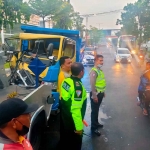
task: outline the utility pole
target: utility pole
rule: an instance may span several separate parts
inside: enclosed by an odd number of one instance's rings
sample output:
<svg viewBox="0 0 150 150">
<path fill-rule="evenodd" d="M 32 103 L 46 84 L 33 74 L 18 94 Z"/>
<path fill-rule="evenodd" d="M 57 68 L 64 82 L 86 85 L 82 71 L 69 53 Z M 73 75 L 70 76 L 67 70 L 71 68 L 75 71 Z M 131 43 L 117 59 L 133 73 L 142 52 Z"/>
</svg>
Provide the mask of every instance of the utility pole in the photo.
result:
<svg viewBox="0 0 150 150">
<path fill-rule="evenodd" d="M 110 11 L 104 12 L 102 12 L 94 14 L 90 14 L 80 15 L 81 17 L 85 17 L 86 21 L 86 35 L 85 40 L 86 38 L 86 45 L 87 43 L 87 37 L 88 33 L 87 35 L 88 29 L 87 30 L 88 26 L 88 18 L 90 17 L 102 15 L 104 14 L 117 13 L 123 10 L 121 9 L 117 10 Z M 99 30 L 100 28 L 100 23 L 99 25 Z M 67 1 L 70 2 L 70 0 Z"/>
<path fill-rule="evenodd" d="M 100 25 L 104 23 L 98 23 L 99 27 L 99 31 L 100 29 Z"/>
<path fill-rule="evenodd" d="M 88 44 L 88 40 L 87 42 L 88 38 L 87 40 L 88 32 L 88 28 L 87 30 L 88 26 L 88 16 L 86 16 L 86 35 L 85 33 L 86 37 L 86 45 Z"/>
<path fill-rule="evenodd" d="M 1 36 L 2 44 L 4 44 L 4 32 L 3 25 L 2 23 L 1 32 Z"/>
<path fill-rule="evenodd" d="M 89 14 L 85 15 L 79 15 L 85 17 L 86 21 L 86 31 L 85 35 L 86 45 L 88 44 L 88 38 L 87 40 L 88 32 L 88 18 L 94 15 L 95 14 Z"/>
</svg>

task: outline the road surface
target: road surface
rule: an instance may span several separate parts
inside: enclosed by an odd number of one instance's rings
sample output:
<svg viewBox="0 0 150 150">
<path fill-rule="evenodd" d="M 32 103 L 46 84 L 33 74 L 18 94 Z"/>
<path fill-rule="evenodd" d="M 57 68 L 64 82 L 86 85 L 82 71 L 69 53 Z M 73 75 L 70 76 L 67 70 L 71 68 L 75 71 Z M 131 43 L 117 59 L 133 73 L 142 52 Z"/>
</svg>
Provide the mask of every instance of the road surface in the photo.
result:
<svg viewBox="0 0 150 150">
<path fill-rule="evenodd" d="M 104 65 L 102 69 L 105 73 L 107 84 L 106 96 L 104 99 L 100 109 L 99 115 L 99 119 L 100 123 L 104 124 L 104 128 L 100 130 L 102 134 L 100 137 L 95 136 L 89 137 L 84 135 L 82 150 L 144 150 L 150 150 L 150 119 L 142 115 L 142 110 L 136 105 L 137 89 L 139 82 L 139 78 L 142 72 L 143 68 L 139 68 L 135 60 L 130 64 L 123 64 L 114 62 L 114 49 L 104 49 L 102 50 L 98 50 L 99 53 L 102 52 L 104 59 Z M 90 129 L 90 111 L 91 113 L 90 102 L 88 98 L 88 103 L 85 120 L 89 123 L 89 125 L 85 130 L 86 134 L 91 135 Z M 83 82 L 87 90 L 90 91 L 88 73 L 91 68 L 86 68 L 86 73 L 84 77 Z"/>
</svg>

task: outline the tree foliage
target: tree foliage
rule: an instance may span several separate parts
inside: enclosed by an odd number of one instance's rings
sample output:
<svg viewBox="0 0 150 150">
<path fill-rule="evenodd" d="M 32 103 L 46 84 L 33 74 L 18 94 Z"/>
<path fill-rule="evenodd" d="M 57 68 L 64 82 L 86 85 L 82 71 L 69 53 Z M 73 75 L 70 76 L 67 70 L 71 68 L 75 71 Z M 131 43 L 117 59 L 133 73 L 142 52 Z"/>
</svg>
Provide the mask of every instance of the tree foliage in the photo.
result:
<svg viewBox="0 0 150 150">
<path fill-rule="evenodd" d="M 93 44 L 97 44 L 100 40 L 102 37 L 103 36 L 102 31 L 95 27 L 91 26 L 90 27 L 89 33 L 90 37 L 90 41 L 92 41 L 89 43 Z"/>
<path fill-rule="evenodd" d="M 54 27 L 56 28 L 67 29 L 72 29 L 73 23 L 72 19 L 71 19 L 73 15 L 74 11 L 73 6 L 69 3 L 65 1 L 62 1 L 60 6 L 59 11 L 58 10 L 52 18 L 55 23 Z"/>
<path fill-rule="evenodd" d="M 66 0 L 29 0 L 29 4 L 33 11 L 33 13 L 43 18 L 43 25 L 45 28 L 45 20 L 44 20 L 46 16 L 50 16 L 50 17 L 53 21 L 54 28 L 68 29 L 72 29 L 72 28 L 76 29 L 80 29 L 82 31 L 84 27 L 83 27 L 82 23 L 83 19 L 78 15 L 80 14 L 75 12 L 73 7 L 70 3 L 70 1 Z"/>
<path fill-rule="evenodd" d="M 79 12 L 74 12 L 72 22 L 73 20 L 73 29 L 81 31 L 80 32 L 80 36 L 83 38 L 83 33 L 85 30 L 85 25 L 83 25 L 83 19 L 80 15 Z"/>
<path fill-rule="evenodd" d="M 13 24 L 18 23 L 29 21 L 30 15 L 31 13 L 30 8 L 26 2 L 23 2 L 23 0 L 0 0 L 0 26 L 4 25 L 2 26 L 7 27 L 5 26 L 10 25 L 13 29 Z"/>
<path fill-rule="evenodd" d="M 31 13 L 39 16 L 43 19 L 43 25 L 45 28 L 45 22 L 47 17 L 53 21 L 54 28 L 68 29 L 72 29 L 79 30 L 82 37 L 85 26 L 81 23 L 83 22 L 83 18 L 81 18 L 79 13 L 74 11 L 74 9 L 69 0 L 28 0 L 28 4 L 27 2 L 22 2 L 25 0 L 0 0 L 0 25 L 1 27 L 2 23 L 5 28 L 8 24 L 9 25 L 13 28 L 13 24 L 27 23 L 29 21 Z M 8 26 L 7 29 L 9 29 Z"/>
<path fill-rule="evenodd" d="M 33 14 L 37 15 L 41 17 L 42 17 L 43 21 L 43 25 L 45 28 L 45 20 L 44 20 L 46 16 L 51 16 L 55 15 L 60 8 L 61 2 L 61 0 L 29 0 L 29 6 L 31 7 Z"/>
<path fill-rule="evenodd" d="M 116 25 L 117 24 L 122 25 L 121 32 L 123 34 L 131 34 L 136 36 L 139 40 L 139 44 L 143 41 L 147 41 L 150 37 L 150 4 L 149 0 L 139 0 L 133 4 L 126 4 L 128 5 L 124 7 L 124 11 L 121 15 L 121 19 L 117 19 Z"/>
</svg>

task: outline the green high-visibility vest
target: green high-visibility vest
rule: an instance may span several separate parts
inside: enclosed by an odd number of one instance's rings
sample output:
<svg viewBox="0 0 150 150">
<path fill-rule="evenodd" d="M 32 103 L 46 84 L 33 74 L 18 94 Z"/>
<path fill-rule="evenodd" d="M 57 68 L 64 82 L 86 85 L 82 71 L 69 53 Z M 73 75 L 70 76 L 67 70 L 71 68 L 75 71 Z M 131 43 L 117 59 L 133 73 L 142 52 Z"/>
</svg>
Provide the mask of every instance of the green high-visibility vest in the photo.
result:
<svg viewBox="0 0 150 150">
<path fill-rule="evenodd" d="M 81 79 L 79 79 L 75 77 L 69 77 L 64 80 L 61 86 L 61 102 L 62 114 L 65 126 L 69 129 L 74 130 L 72 129 L 79 130 L 83 130 L 83 119 L 85 114 L 86 108 L 86 101 L 87 97 L 86 95 L 86 91 L 80 80 Z"/>
<path fill-rule="evenodd" d="M 102 70 L 98 70 L 97 68 L 93 67 L 92 70 L 93 70 L 97 73 L 98 77 L 97 75 L 95 86 L 98 93 L 100 92 L 104 92 L 106 89 L 106 83 L 105 76 Z"/>
</svg>

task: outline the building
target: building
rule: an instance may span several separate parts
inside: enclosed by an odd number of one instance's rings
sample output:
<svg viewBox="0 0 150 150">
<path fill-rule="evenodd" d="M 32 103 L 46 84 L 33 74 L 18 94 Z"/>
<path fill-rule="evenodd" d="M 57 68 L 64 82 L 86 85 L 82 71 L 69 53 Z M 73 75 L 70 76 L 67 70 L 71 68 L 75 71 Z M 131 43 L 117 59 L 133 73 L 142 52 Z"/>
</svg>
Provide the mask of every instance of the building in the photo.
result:
<svg viewBox="0 0 150 150">
<path fill-rule="evenodd" d="M 32 14 L 30 17 L 30 21 L 26 24 L 30 25 L 43 27 L 43 18 L 40 17 L 40 16 Z M 48 16 L 44 18 L 45 24 L 45 28 L 52 28 L 53 26 L 52 20 L 51 20 L 50 16 Z"/>
<path fill-rule="evenodd" d="M 30 17 L 30 19 L 28 23 L 26 24 L 30 25 L 39 26 L 40 24 L 40 16 L 32 14 Z"/>
</svg>

